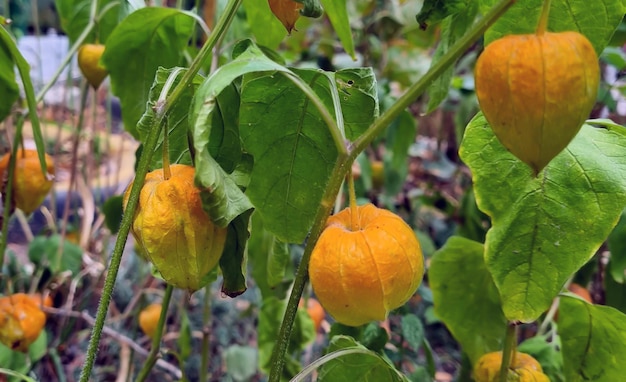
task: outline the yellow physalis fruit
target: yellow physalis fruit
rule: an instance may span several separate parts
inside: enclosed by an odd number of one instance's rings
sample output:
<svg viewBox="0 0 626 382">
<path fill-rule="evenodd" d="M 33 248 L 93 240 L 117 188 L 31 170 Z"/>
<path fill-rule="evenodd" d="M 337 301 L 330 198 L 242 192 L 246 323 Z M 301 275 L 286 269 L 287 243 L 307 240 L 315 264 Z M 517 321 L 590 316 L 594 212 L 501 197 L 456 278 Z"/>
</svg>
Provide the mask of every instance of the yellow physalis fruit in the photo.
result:
<svg viewBox="0 0 626 382">
<path fill-rule="evenodd" d="M 139 203 L 133 219 L 131 231 L 141 251 L 152 263 L 166 282 L 176 287 L 185 289 L 192 293 L 206 285 L 206 277 L 217 264 L 224 249 L 228 229 L 216 226 L 203 209 L 199 189 L 194 186 L 195 169 L 191 166 L 176 164 L 170 166 L 171 176 L 168 180 L 164 178 L 164 171 L 160 169 L 148 173 L 140 195 Z M 126 207 L 132 186 L 131 182 L 124 195 L 123 206 L 126 210 Z"/>
<path fill-rule="evenodd" d="M 275 16 L 285 27 L 288 33 L 291 33 L 295 26 L 296 22 L 300 16 L 300 10 L 303 9 L 304 5 L 293 0 L 268 0 L 269 5 L 272 12 Z"/>
<path fill-rule="evenodd" d="M 550 382 L 549 378 L 544 374 L 541 366 L 538 361 L 528 354 L 516 352 L 515 357 L 512 361 L 508 371 L 507 381 L 528 382 Z M 500 369 L 502 361 L 502 351 L 483 354 L 474 367 L 473 376 L 476 382 L 499 382 L 500 378 Z"/>
<path fill-rule="evenodd" d="M 26 352 L 31 344 L 37 339 L 44 327 L 46 322 L 46 316 L 40 308 L 41 297 L 32 296 L 22 293 L 17 293 L 12 295 L 6 296 L 0 298 L 0 342 L 11 349 Z"/>
<path fill-rule="evenodd" d="M 578 132 L 595 104 L 600 77 L 598 59 L 593 47 L 586 37 L 579 33 L 570 31 L 558 33 L 544 33 L 506 36 L 489 44 L 477 61 L 475 71 L 476 92 L 481 109 L 500 142 L 514 155 L 538 173 L 558 154 L 565 148 Z"/>
<path fill-rule="evenodd" d="M 107 70 L 99 62 L 101 57 L 105 50 L 105 46 L 101 44 L 85 44 L 80 47 L 78 53 L 78 66 L 90 85 L 95 89 L 98 88 L 108 74 Z"/>
<path fill-rule="evenodd" d="M 20 208 L 26 215 L 30 214 L 39 207 L 52 187 L 53 183 L 54 167 L 54 161 L 49 155 L 45 154 L 45 158 L 47 174 L 42 172 L 38 155 L 36 150 L 26 149 L 18 149 L 17 154 L 15 172 L 13 182 L 13 199 L 17 208 Z M 0 160 L 0 180 L 5 179 L 8 175 L 8 168 L 11 154 L 7 152 Z"/>
<path fill-rule="evenodd" d="M 139 325 L 142 330 L 145 334 L 151 338 L 153 337 L 157 327 L 161 313 L 162 309 L 162 304 L 151 304 L 145 308 L 140 312 L 139 319 Z"/>
<path fill-rule="evenodd" d="M 409 300 L 420 284 L 424 273 L 424 263 L 420 245 L 413 230 L 398 216 L 386 210 L 368 204 L 356 207 L 356 216 L 352 216 L 352 208 L 347 208 L 328 219 L 326 225 L 311 255 L 309 269 L 310 280 L 316 296 L 326 311 L 340 323 L 351 326 L 359 326 L 374 320 L 384 320 L 390 311 L 401 306 Z"/>
</svg>

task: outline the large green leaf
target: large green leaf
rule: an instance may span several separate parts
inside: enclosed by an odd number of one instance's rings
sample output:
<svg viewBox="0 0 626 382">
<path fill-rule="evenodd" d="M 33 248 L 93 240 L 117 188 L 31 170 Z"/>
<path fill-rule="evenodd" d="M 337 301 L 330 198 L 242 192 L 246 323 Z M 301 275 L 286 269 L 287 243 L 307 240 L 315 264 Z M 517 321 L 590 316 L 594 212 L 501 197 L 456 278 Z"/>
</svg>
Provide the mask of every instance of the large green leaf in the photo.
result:
<svg viewBox="0 0 626 382">
<path fill-rule="evenodd" d="M 281 23 L 272 13 L 269 7 L 268 1 L 248 0 L 243 0 L 243 7 L 245 8 L 248 25 L 253 33 L 258 44 L 272 49 L 276 49 L 287 34 L 285 27 Z"/>
<path fill-rule="evenodd" d="M 2 94 L 2 98 L 0 100 L 0 122 L 6 118 L 9 114 L 13 105 L 18 98 L 19 94 L 19 89 L 15 77 L 15 64 L 9 51 L 2 40 L 0 40 L 0 94 Z"/>
<path fill-rule="evenodd" d="M 486 236 L 486 263 L 500 292 L 505 314 L 508 319 L 529 322 L 533 321 L 547 309 L 568 278 L 590 259 L 614 227 L 626 203 L 626 158 L 623 154 L 626 149 L 626 131 L 621 125 L 596 128 L 586 124 L 566 149 L 562 152 L 535 178 L 530 168 L 516 158 L 502 146 L 483 116 L 479 114 L 467 126 L 460 151 L 461 159 L 472 169 L 477 206 L 492 218 L 492 227 Z"/>
<path fill-rule="evenodd" d="M 166 120 L 166 129 L 168 133 L 168 154 L 170 163 L 187 164 L 192 164 L 189 148 L 188 133 L 188 119 L 189 105 L 197 88 L 203 80 L 202 76 L 196 75 L 189 86 L 185 90 L 171 109 Z M 168 95 L 180 81 L 186 72 L 187 68 L 174 68 L 170 69 L 158 68 L 155 78 L 149 93 L 149 98 L 146 109 L 137 126 L 137 130 L 140 141 L 144 144 L 153 125 L 157 107 L 163 103 L 158 100 L 166 98 L 167 94 L 162 94 L 165 84 L 170 80 L 168 85 Z M 158 169 L 163 167 L 163 134 L 161 133 L 151 164 L 151 169 Z"/>
<path fill-rule="evenodd" d="M 586 36 L 590 41 L 599 55 L 610 40 L 615 30 L 622 20 L 626 10 L 622 0 L 552 0 L 548 25 L 548 30 L 558 32 L 571 30 L 578 31 Z M 536 29 L 542 6 L 543 0 L 527 0 L 516 2 L 485 34 L 485 44 L 508 34 L 514 34 L 533 33 Z M 481 0 L 481 10 L 483 11 L 496 4 L 498 0 Z"/>
<path fill-rule="evenodd" d="M 345 51 L 355 60 L 355 51 L 351 28 L 346 5 L 346 0 L 321 0 L 321 3 Z"/>
<path fill-rule="evenodd" d="M 395 369 L 391 362 L 379 354 L 367 349 L 352 338 L 347 336 L 334 336 L 329 345 L 326 357 L 329 360 L 323 364 L 319 371 L 317 382 L 351 382 L 355 381 L 364 382 L 398 382 L 409 381 L 406 377 Z"/>
<path fill-rule="evenodd" d="M 562 296 L 560 300 L 558 330 L 561 338 L 564 368 L 567 382 L 590 381 L 622 381 L 626 373 L 626 363 L 622 361 L 626 358 L 626 315 L 610 307 L 593 305 L 575 297 Z"/>
<path fill-rule="evenodd" d="M 500 350 L 502 346 L 501 340 L 504 336 L 507 322 L 503 314 L 499 295 L 484 262 L 484 249 L 483 244 L 453 235 L 444 246 L 433 255 L 428 273 L 433 296 L 435 313 L 446 325 L 473 363 L 477 361 L 479 357 L 488 352 Z"/>
<path fill-rule="evenodd" d="M 301 90 L 288 79 L 282 76 L 256 76 L 244 76 L 240 120 L 240 131 L 245 150 L 254 156 L 254 167 L 247 193 L 262 216 L 266 227 L 284 242 L 302 242 L 310 229 L 338 153 L 329 132 L 318 111 Z M 347 139 L 354 139 L 362 133 L 378 114 L 378 108 L 374 78 L 370 69 L 350 69 L 332 73 L 326 73 L 316 70 L 297 70 L 292 70 L 313 89 L 329 110 L 333 110 L 333 92 L 340 105 Z"/>
<path fill-rule="evenodd" d="M 152 84 L 158 67 L 174 67 L 180 63 L 185 48 L 193 30 L 194 22 L 193 18 L 187 14 L 172 8 L 147 7 L 134 12 L 124 19 L 107 39 L 106 48 L 101 60 L 109 71 L 113 93 L 120 98 L 124 125 L 126 130 L 137 137 L 137 130 L 136 125 L 145 110 Z"/>
<path fill-rule="evenodd" d="M 123 0 L 99 0 L 96 15 L 98 18 L 97 30 L 93 30 L 86 39 L 86 42 L 92 42 L 97 41 L 101 43 L 105 43 L 108 37 L 116 26 L 131 12 L 135 9 L 135 5 Z M 63 30 L 67 35 L 71 43 L 75 42 L 83 32 L 88 25 L 92 0 L 55 0 L 56 8 L 58 12 Z M 106 13 L 102 14 L 102 9 L 106 9 Z"/>
</svg>

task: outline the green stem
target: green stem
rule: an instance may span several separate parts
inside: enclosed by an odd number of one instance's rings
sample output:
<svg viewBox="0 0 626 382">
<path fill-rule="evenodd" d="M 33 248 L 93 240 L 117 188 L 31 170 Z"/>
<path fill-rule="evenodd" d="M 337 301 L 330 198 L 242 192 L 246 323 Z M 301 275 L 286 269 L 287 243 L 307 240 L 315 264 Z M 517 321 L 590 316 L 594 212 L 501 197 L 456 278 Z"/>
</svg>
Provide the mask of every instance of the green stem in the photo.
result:
<svg viewBox="0 0 626 382">
<path fill-rule="evenodd" d="M 544 0 L 543 3 L 542 10 L 540 16 L 539 21 L 536 32 L 537 35 L 541 35 L 545 33 L 547 29 L 548 22 L 551 3 L 551 0 Z"/>
<path fill-rule="evenodd" d="M 144 150 L 139 161 L 135 177 L 117 237 L 105 282 L 86 356 L 79 382 L 88 382 L 93 368 L 108 308 L 112 295 L 123 252 L 138 203 L 140 191 L 143 186 L 148 169 L 157 145 L 159 135 L 166 117 L 172 107 L 177 101 L 200 69 L 204 60 L 209 56 L 214 45 L 219 39 L 217 34 L 223 34 L 230 24 L 243 0 L 230 0 L 224 12 L 221 16 L 215 28 L 189 69 L 174 89 L 163 107 L 157 109 L 153 124 L 150 129 L 144 145 Z"/>
<path fill-rule="evenodd" d="M 285 357 L 299 302 L 308 279 L 308 265 L 313 248 L 324 227 L 342 183 L 356 157 L 420 95 L 424 93 L 428 86 L 461 56 L 471 45 L 490 26 L 513 4 L 516 0 L 500 0 L 462 39 L 458 40 L 444 56 L 417 82 L 373 123 L 361 137 L 355 141 L 350 152 L 346 155 L 340 152 L 336 161 L 327 187 L 315 217 L 315 222 L 310 232 L 302 259 L 296 272 L 296 276 L 279 332 L 278 339 L 272 355 L 272 365 L 268 382 L 279 382 L 285 363 Z"/>
<path fill-rule="evenodd" d="M 506 382 L 508 378 L 508 371 L 514 359 L 517 345 L 517 325 L 511 322 L 507 325 L 504 343 L 504 348 L 502 352 L 502 361 L 500 369 L 500 373 L 499 382 Z"/>
<path fill-rule="evenodd" d="M 168 283 L 163 299 L 161 312 L 157 326 L 156 331 L 152 340 L 151 350 L 144 364 L 137 377 L 136 382 L 142 382 L 146 380 L 158 358 L 160 350 L 160 345 L 166 321 L 168 309 L 173 291 L 174 287 Z"/>
<path fill-rule="evenodd" d="M 208 379 L 209 359 L 210 355 L 210 346 L 211 316 L 211 288 L 210 284 L 205 287 L 204 293 L 203 314 L 202 318 L 203 328 L 203 333 L 201 349 L 201 365 L 200 369 L 199 382 L 206 382 Z"/>
</svg>

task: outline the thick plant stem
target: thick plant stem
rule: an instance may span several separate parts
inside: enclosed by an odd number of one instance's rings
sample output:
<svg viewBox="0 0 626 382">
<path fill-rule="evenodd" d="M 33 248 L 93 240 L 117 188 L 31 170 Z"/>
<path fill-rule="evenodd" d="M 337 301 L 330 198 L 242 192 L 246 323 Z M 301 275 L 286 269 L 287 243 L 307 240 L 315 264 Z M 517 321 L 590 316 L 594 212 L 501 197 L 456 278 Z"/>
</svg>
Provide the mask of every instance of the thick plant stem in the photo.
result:
<svg viewBox="0 0 626 382">
<path fill-rule="evenodd" d="M 151 349 L 145 362 L 137 377 L 136 382 L 144 382 L 149 375 L 158 358 L 160 349 L 160 345 L 167 316 L 168 309 L 173 291 L 173 285 L 168 284 L 166 288 L 162 304 L 162 309 L 154 336 L 152 340 Z"/>
<path fill-rule="evenodd" d="M 538 26 L 536 32 L 537 35 L 541 35 L 545 33 L 547 29 L 548 22 L 551 3 L 551 0 L 544 0 L 543 3 L 541 14 L 539 20 Z"/>
<path fill-rule="evenodd" d="M 120 227 L 105 282 L 86 356 L 79 382 L 88 382 L 93 368 L 103 328 L 125 245 L 132 224 L 132 220 L 138 204 L 139 196 L 142 187 L 153 155 L 156 148 L 159 136 L 167 114 L 197 73 L 219 39 L 229 26 L 243 0 L 230 0 L 215 29 L 182 79 L 174 89 L 164 105 L 157 110 L 155 119 L 144 144 L 144 150 L 139 161 L 135 179 Z"/>
<path fill-rule="evenodd" d="M 506 382 L 508 377 L 508 371 L 511 365 L 514 360 L 516 351 L 517 343 L 517 324 L 510 322 L 507 325 L 504 343 L 504 348 L 502 352 L 502 361 L 500 369 L 500 373 L 499 382 Z"/>
<path fill-rule="evenodd" d="M 458 40 L 444 56 L 417 82 L 373 123 L 360 138 L 354 142 L 347 156 L 340 152 L 334 167 L 330 179 L 315 217 L 315 222 L 310 232 L 302 259 L 297 269 L 293 287 L 289 298 L 276 345 L 273 350 L 271 368 L 268 382 L 279 382 L 282 374 L 285 362 L 285 357 L 299 301 L 308 280 L 308 267 L 311 253 L 324 227 L 326 220 L 329 215 L 343 180 L 357 156 L 414 101 L 417 97 L 425 92 L 429 85 L 460 57 L 486 30 L 490 26 L 513 4 L 516 0 L 502 0 L 480 20 L 474 26 L 462 39 Z"/>
</svg>

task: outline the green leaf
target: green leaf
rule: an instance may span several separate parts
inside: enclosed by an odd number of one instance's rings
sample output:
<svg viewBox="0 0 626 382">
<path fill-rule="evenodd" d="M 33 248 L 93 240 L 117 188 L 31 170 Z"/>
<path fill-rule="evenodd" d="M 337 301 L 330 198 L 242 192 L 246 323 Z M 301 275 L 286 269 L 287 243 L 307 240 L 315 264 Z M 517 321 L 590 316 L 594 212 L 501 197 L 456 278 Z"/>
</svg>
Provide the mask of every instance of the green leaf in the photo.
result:
<svg viewBox="0 0 626 382">
<path fill-rule="evenodd" d="M 317 382 L 351 382 L 355 381 L 364 382 L 381 382 L 408 381 L 408 379 L 394 368 L 390 361 L 382 357 L 377 353 L 370 351 L 350 337 L 344 336 L 334 336 L 329 344 L 328 351 L 324 359 L 325 361 L 319 371 Z"/>
<path fill-rule="evenodd" d="M 0 101 L 0 122 L 4 120 L 10 113 L 12 107 L 19 97 L 19 88 L 15 78 L 15 65 L 9 49 L 5 46 L 4 42 L 0 39 L 0 93 L 2 97 Z"/>
<path fill-rule="evenodd" d="M 423 325 L 420 319 L 414 314 L 408 314 L 403 316 L 401 322 L 402 330 L 402 335 L 404 339 L 407 343 L 413 350 L 418 351 L 422 344 L 425 338 L 425 334 Z"/>
<path fill-rule="evenodd" d="M 626 355 L 626 315 L 610 307 L 593 305 L 575 297 L 562 296 L 560 302 L 558 328 L 561 339 L 565 374 L 567 382 L 590 381 L 620 381 L 626 373 L 626 363 L 622 362 Z"/>
<path fill-rule="evenodd" d="M 113 0 L 99 0 L 96 16 L 99 16 L 96 30 L 92 30 L 85 40 L 85 42 L 94 42 L 105 43 L 108 37 L 116 26 L 131 12 L 136 8 L 127 1 Z M 92 4 L 92 0 L 55 0 L 55 4 L 60 18 L 62 28 L 70 40 L 70 44 L 76 42 L 89 23 L 90 11 Z M 109 10 L 102 16 L 102 11 L 105 7 Z"/>
<path fill-rule="evenodd" d="M 244 0 L 243 4 L 246 14 L 248 24 L 258 44 L 272 49 L 276 49 L 287 34 L 285 27 L 280 22 L 272 13 L 269 6 L 268 1 L 248 0 Z"/>
<path fill-rule="evenodd" d="M 222 293 L 230 297 L 235 297 L 245 292 L 247 288 L 245 275 L 246 273 L 245 249 L 250 233 L 248 227 L 252 210 L 248 210 L 237 217 L 229 224 L 225 248 L 221 257 L 219 263 L 223 276 Z"/>
<path fill-rule="evenodd" d="M 77 275 L 81 268 L 82 262 L 82 251 L 80 247 L 64 239 L 62 248 L 61 245 L 61 235 L 53 235 L 49 237 L 37 236 L 30 244 L 28 250 L 29 259 L 34 263 L 38 265 L 50 268 L 53 274 L 66 271 L 70 271 L 73 275 Z"/>
<path fill-rule="evenodd" d="M 441 39 L 436 49 L 431 62 L 431 67 L 438 62 L 441 57 L 447 53 L 450 48 L 458 39 L 462 38 L 465 34 L 472 26 L 474 22 L 478 11 L 477 2 L 473 1 L 467 4 L 465 0 L 458 0 L 451 2 L 459 7 L 454 14 L 447 17 L 443 20 L 441 27 Z M 429 113 L 436 109 L 447 97 L 449 93 L 452 78 L 456 68 L 452 65 L 447 68 L 429 87 L 427 91 L 429 98 L 426 113 Z M 447 9 L 450 7 L 449 2 L 445 2 L 443 7 Z M 435 0 L 438 4 L 441 0 Z"/>
<path fill-rule="evenodd" d="M 241 100 L 240 131 L 245 151 L 254 156 L 254 166 L 247 194 L 263 218 L 266 228 L 273 232 L 281 241 L 299 243 L 304 240 L 313 222 L 315 213 L 321 200 L 337 155 L 336 149 L 327 126 L 322 120 L 317 110 L 302 91 L 284 76 L 251 76 L 244 76 Z M 294 70 L 292 70 L 313 89 L 328 109 L 334 110 L 332 94 L 337 92 L 342 111 L 347 139 L 354 139 L 362 133 L 378 114 L 375 82 L 371 69 L 342 70 L 334 74 L 321 72 L 317 70 Z"/>
<path fill-rule="evenodd" d="M 170 163 L 193 165 L 189 150 L 188 129 L 189 106 L 196 90 L 204 78 L 197 74 L 173 106 L 166 119 L 165 126 L 168 133 L 168 154 Z M 157 108 L 162 107 L 162 103 L 159 99 L 164 100 L 167 94 L 162 94 L 165 85 L 169 80 L 168 89 L 168 95 L 180 81 L 188 69 L 179 67 L 170 69 L 159 67 L 150 90 L 146 109 L 137 125 L 137 131 L 140 141 L 144 143 L 155 121 Z M 156 150 L 153 155 L 150 167 L 152 170 L 163 168 L 163 134 L 160 135 Z"/>
<path fill-rule="evenodd" d="M 626 271 L 626 210 L 624 210 L 617 225 L 615 227 L 609 236 L 607 242 L 610 253 L 611 252 L 609 269 L 612 277 L 617 283 L 624 283 Z"/>
<path fill-rule="evenodd" d="M 577 31 L 586 36 L 590 41 L 599 55 L 609 42 L 615 30 L 623 19 L 625 10 L 622 0 L 552 0 L 548 24 L 548 30 L 553 32 L 572 31 Z M 508 34 L 522 34 L 535 32 L 541 11 L 543 0 L 528 0 L 516 2 L 485 34 L 485 45 Z M 481 0 L 481 12 L 496 4 L 497 0 Z"/>
<path fill-rule="evenodd" d="M 119 24 L 107 40 L 106 48 L 101 60 L 104 65 L 108 69 L 113 93 L 120 98 L 123 120 L 125 128 L 136 137 L 138 136 L 136 125 L 146 108 L 151 87 L 158 67 L 173 67 L 179 64 L 181 60 L 188 41 L 193 31 L 194 21 L 188 14 L 172 8 L 146 7 L 132 13 Z"/>
<path fill-rule="evenodd" d="M 594 128 L 586 124 L 566 149 L 562 152 L 535 178 L 530 168 L 517 159 L 500 144 L 483 116 L 479 114 L 468 124 L 459 154 L 472 171 L 477 204 L 493 221 L 486 238 L 486 263 L 500 292 L 504 313 L 509 320 L 532 322 L 547 310 L 567 279 L 588 261 L 610 233 L 626 204 L 626 157 L 622 155 L 626 147 L 625 128 Z"/>
<path fill-rule="evenodd" d="M 491 276 L 484 262 L 484 247 L 480 243 L 456 236 L 452 236 L 441 249 L 433 255 L 429 271 L 430 284 L 433 294 L 435 313 L 446 325 L 474 364 L 479 357 L 488 352 L 501 350 L 507 322 L 502 311 L 500 298 Z"/>
<path fill-rule="evenodd" d="M 226 109 L 235 106 L 219 101 L 219 95 L 226 89 L 231 87 L 234 80 L 247 73 L 261 71 L 287 71 L 287 69 L 279 65 L 265 56 L 260 49 L 249 40 L 244 40 L 233 49 L 243 51 L 233 61 L 221 67 L 205 80 L 198 89 L 191 105 L 190 114 L 190 121 L 195 150 L 196 184 L 202 189 L 211 190 L 211 192 L 201 192 L 204 208 L 218 226 L 225 226 L 242 213 L 254 207 L 238 186 L 235 180 L 241 178 L 228 175 L 213 157 L 211 153 L 223 159 L 222 163 L 229 159 L 235 158 L 237 150 L 241 157 L 241 149 L 238 145 L 238 139 L 231 138 L 236 134 L 236 126 L 232 126 L 232 112 Z M 216 139 L 220 132 L 212 132 L 217 129 L 222 130 L 221 136 L 228 138 Z M 226 93 L 225 100 L 233 99 L 234 95 Z M 214 113 L 221 113 L 221 118 L 213 117 Z M 224 148 L 221 147 L 224 142 L 229 142 Z M 225 126 L 225 122 L 229 122 L 229 126 Z"/>
<path fill-rule="evenodd" d="M 389 341 L 389 333 L 377 322 L 371 322 L 363 327 L 363 331 L 359 339 L 364 346 L 368 349 L 375 352 L 382 352 L 385 346 Z"/>
<path fill-rule="evenodd" d="M 466 0 L 425 0 L 420 11 L 416 16 L 416 19 L 420 26 L 420 28 L 425 30 L 428 26 L 437 23 L 446 18 L 457 14 L 467 9 L 468 5 L 473 5 L 477 3 Z"/>
<path fill-rule="evenodd" d="M 321 3 L 336 33 L 340 40 L 345 51 L 355 60 L 355 50 L 347 9 L 347 0 L 321 0 Z"/>
<path fill-rule="evenodd" d="M 258 354 L 257 349 L 247 346 L 231 345 L 226 350 L 224 356 L 227 374 L 231 376 L 234 381 L 249 381 L 256 373 L 256 369 Z"/>
</svg>

